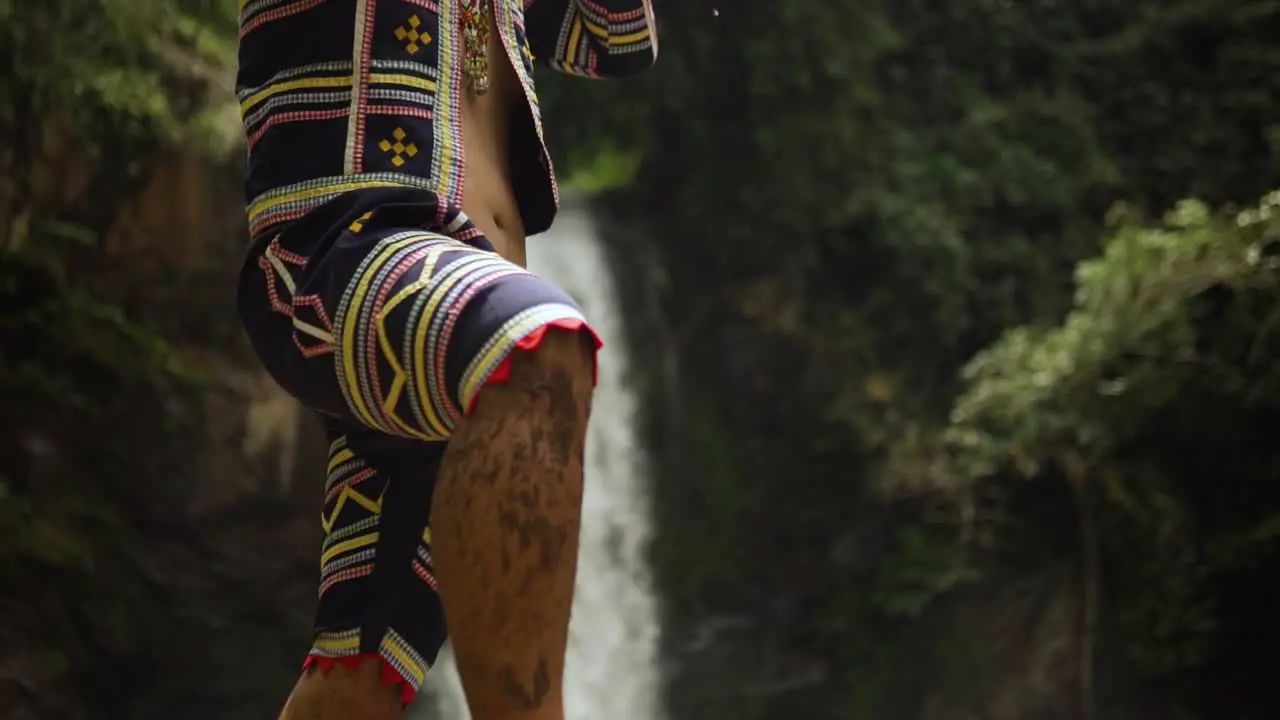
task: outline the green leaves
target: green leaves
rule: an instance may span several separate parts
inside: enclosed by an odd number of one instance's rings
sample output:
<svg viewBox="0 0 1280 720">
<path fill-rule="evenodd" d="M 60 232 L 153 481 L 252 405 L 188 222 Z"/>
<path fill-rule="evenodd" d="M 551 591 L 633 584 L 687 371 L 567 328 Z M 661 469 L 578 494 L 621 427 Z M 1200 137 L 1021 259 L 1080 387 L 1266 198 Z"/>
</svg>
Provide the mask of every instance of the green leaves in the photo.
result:
<svg viewBox="0 0 1280 720">
<path fill-rule="evenodd" d="M 934 599 L 978 579 L 978 574 L 970 564 L 966 548 L 956 542 L 949 536 L 937 537 L 921 526 L 908 526 L 899 532 L 893 550 L 882 560 L 873 600 L 877 608 L 891 616 L 919 617 Z"/>
<path fill-rule="evenodd" d="M 979 478 L 1021 458 L 1044 456 L 1063 443 L 1080 449 L 1088 455 L 1099 455 L 1125 438 L 1132 428 L 1114 421 L 1118 414 L 1139 416 L 1163 407 L 1176 395 L 1186 368 L 1204 369 L 1204 359 L 1196 348 L 1195 301 L 1211 288 L 1275 291 L 1279 277 L 1269 252 L 1280 236 L 1275 193 L 1252 209 L 1227 217 L 1214 217 L 1202 202 L 1183 201 L 1157 227 L 1125 224 L 1106 242 L 1103 254 L 1077 266 L 1075 306 L 1061 325 L 1053 328 L 1020 327 L 1006 332 L 998 343 L 978 354 L 962 371 L 968 388 L 955 404 L 947 437 L 964 474 Z"/>
<path fill-rule="evenodd" d="M 0 124 L 14 128 L 69 119 L 80 131 L 78 139 L 91 145 L 106 141 L 105 130 L 113 125 L 168 140 L 198 139 L 183 133 L 212 100 L 207 86 L 219 75 L 229 75 L 234 54 L 234 3 L 206 0 L 171 2 L 164 0 L 57 0 L 53 2 L 0 4 L 0 47 L 11 71 L 0 83 L 0 99 L 8 110 L 0 111 Z M 215 102 L 227 101 L 220 94 Z"/>
</svg>

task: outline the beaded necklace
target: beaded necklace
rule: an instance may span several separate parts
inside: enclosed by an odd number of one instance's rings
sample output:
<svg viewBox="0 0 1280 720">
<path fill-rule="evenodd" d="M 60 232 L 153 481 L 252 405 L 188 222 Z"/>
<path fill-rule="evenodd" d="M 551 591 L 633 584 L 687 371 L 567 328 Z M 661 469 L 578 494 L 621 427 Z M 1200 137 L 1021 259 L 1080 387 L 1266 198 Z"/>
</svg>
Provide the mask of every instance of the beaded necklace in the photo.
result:
<svg viewBox="0 0 1280 720">
<path fill-rule="evenodd" d="M 490 25 L 485 5 L 488 0 L 460 0 L 462 7 L 462 14 L 464 49 L 463 68 L 465 77 L 477 95 L 482 95 L 489 89 L 489 70 L 488 55 L 490 32 Z"/>
</svg>

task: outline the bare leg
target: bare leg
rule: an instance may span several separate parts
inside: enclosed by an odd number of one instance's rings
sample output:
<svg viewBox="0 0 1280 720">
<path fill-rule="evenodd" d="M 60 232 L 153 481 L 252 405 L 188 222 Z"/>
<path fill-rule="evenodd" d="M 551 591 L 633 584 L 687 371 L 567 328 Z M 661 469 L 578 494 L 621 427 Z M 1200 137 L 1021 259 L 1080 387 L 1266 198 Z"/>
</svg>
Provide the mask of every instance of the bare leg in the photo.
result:
<svg viewBox="0 0 1280 720">
<path fill-rule="evenodd" d="M 376 661 L 362 662 L 355 670 L 338 664 L 326 675 L 313 669 L 300 678 L 278 720 L 401 720 L 405 714 L 400 687 L 382 683 L 380 663 Z"/>
<path fill-rule="evenodd" d="M 473 412 L 451 438 L 434 494 L 431 520 L 434 566 L 458 668 L 474 720 L 563 720 L 562 684 L 570 611 L 576 572 L 582 497 L 585 435 L 593 388 L 593 357 L 580 333 L 552 329 L 535 352 L 515 351 L 509 382 L 485 387 Z"/>
</svg>

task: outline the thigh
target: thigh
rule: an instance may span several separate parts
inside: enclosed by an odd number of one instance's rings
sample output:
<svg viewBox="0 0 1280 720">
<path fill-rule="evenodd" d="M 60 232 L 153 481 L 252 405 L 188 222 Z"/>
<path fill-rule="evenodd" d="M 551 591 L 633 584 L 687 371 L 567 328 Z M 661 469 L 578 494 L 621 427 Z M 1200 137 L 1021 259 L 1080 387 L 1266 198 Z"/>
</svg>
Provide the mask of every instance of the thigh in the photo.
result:
<svg viewBox="0 0 1280 720">
<path fill-rule="evenodd" d="M 241 282 L 241 313 L 257 351 L 277 381 L 310 408 L 391 436 L 427 442 L 447 441 L 486 383 L 501 378 L 510 352 L 532 346 L 547 326 L 586 329 L 585 319 L 573 300 L 562 290 L 492 252 L 490 245 L 460 213 L 441 213 L 434 203 L 404 190 L 355 194 L 355 200 L 310 217 L 264 245 L 247 266 Z"/>
</svg>

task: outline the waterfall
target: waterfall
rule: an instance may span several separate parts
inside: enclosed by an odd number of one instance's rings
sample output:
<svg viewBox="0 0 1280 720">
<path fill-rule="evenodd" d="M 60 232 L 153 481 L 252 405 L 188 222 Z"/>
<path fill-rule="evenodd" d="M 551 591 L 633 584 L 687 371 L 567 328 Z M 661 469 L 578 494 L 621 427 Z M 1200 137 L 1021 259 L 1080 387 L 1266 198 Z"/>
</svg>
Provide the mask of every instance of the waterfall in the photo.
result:
<svg viewBox="0 0 1280 720">
<path fill-rule="evenodd" d="M 578 302 L 604 341 L 586 451 L 586 478 L 577 586 L 574 599 L 565 682 L 567 720 L 657 720 L 661 719 L 657 604 L 646 559 L 651 520 L 645 479 L 647 469 L 635 429 L 636 397 L 624 383 L 628 357 L 618 299 L 590 215 L 584 206 L 567 202 L 551 231 L 529 241 L 529 268 L 566 289 Z M 425 694 L 436 707 L 413 711 L 412 717 L 469 720 L 456 671 L 447 647 L 429 677 Z"/>
</svg>

